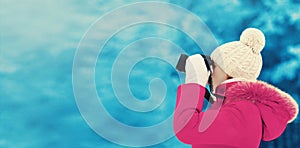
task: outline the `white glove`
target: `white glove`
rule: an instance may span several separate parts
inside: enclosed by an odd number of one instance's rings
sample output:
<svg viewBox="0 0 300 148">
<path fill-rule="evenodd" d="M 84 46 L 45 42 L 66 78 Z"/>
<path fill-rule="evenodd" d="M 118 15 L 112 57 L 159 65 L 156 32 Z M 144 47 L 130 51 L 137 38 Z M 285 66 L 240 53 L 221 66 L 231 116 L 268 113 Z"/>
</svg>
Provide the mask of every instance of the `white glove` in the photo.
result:
<svg viewBox="0 0 300 148">
<path fill-rule="evenodd" d="M 207 83 L 210 72 L 207 70 L 204 59 L 203 58 L 200 54 L 196 54 L 191 56 L 186 60 L 185 71 L 186 69 L 186 74 L 185 83 L 196 83 L 200 84 L 200 85 L 205 87 Z"/>
</svg>

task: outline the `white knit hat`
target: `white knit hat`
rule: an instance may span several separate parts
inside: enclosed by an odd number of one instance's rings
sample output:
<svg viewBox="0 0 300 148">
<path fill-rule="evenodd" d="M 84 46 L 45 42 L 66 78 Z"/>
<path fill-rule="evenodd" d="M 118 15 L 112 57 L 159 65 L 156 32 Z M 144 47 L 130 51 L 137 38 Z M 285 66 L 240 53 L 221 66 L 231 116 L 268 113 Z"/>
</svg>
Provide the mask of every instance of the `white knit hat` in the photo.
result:
<svg viewBox="0 0 300 148">
<path fill-rule="evenodd" d="M 225 73 L 234 78 L 244 78 L 250 80 L 256 80 L 260 73 L 262 66 L 262 57 L 260 53 L 265 45 L 265 39 L 264 35 L 260 30 L 253 28 L 248 28 L 243 31 L 240 37 L 240 41 L 235 41 L 223 44 L 215 49 L 211 55 L 212 60 L 222 69 Z"/>
</svg>

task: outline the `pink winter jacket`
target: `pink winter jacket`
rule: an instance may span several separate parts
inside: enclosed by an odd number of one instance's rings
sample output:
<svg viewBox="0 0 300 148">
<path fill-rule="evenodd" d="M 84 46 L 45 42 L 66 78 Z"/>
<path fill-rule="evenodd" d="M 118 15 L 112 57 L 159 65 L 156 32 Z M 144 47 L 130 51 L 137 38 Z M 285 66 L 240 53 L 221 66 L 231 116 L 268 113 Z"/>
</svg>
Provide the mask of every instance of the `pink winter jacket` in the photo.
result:
<svg viewBox="0 0 300 148">
<path fill-rule="evenodd" d="M 204 98 L 205 88 L 200 85 L 191 83 L 178 86 L 176 105 L 174 116 L 174 131 L 178 139 L 184 143 L 190 144 L 195 148 L 201 147 L 202 148 L 230 148 L 234 147 L 241 148 L 258 148 L 261 140 L 268 141 L 275 139 L 281 135 L 285 129 L 288 123 L 294 120 L 298 113 L 298 106 L 294 99 L 289 95 L 278 89 L 264 82 L 260 81 L 254 82 L 239 81 L 237 82 L 232 82 L 219 85 L 216 90 L 216 93 L 221 96 L 226 96 L 226 98 L 217 98 L 217 100 L 207 111 L 203 112 L 202 109 Z"/>
</svg>

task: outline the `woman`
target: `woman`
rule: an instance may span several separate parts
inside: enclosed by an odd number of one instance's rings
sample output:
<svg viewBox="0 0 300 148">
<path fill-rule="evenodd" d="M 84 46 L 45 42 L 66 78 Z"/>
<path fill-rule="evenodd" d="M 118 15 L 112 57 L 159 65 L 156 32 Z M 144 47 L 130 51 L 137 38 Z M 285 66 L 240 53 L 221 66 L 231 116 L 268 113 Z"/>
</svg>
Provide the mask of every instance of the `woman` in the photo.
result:
<svg viewBox="0 0 300 148">
<path fill-rule="evenodd" d="M 215 49 L 211 55 L 211 57 L 214 63 L 212 75 L 213 87 L 213 92 L 217 97 L 211 107 L 205 112 L 202 111 L 203 101 L 205 93 L 205 89 L 210 73 L 207 69 L 203 58 L 198 54 L 189 57 L 186 62 L 186 79 L 185 84 L 180 85 L 178 88 L 175 113 L 174 114 L 174 130 L 178 139 L 187 144 L 191 144 L 194 147 L 208 148 L 211 147 L 229 147 L 258 148 L 261 140 L 268 141 L 275 139 L 281 135 L 285 129 L 288 123 L 292 122 L 296 117 L 298 113 L 298 105 L 292 97 L 279 89 L 264 82 L 257 80 L 262 67 L 262 58 L 260 53 L 265 44 L 265 38 L 263 34 L 260 30 L 253 28 L 248 28 L 241 33 L 240 41 L 235 41 L 224 44 Z"/>
</svg>

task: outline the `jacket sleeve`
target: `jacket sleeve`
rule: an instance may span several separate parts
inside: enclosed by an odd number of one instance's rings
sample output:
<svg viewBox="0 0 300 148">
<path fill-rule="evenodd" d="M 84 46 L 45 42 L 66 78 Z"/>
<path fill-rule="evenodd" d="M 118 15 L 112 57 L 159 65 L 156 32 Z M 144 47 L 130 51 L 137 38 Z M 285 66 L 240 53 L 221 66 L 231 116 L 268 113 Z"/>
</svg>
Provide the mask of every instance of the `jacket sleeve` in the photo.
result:
<svg viewBox="0 0 300 148">
<path fill-rule="evenodd" d="M 261 121 L 259 111 L 255 105 L 248 101 L 240 101 L 229 103 L 225 105 L 222 105 L 216 116 L 212 122 L 206 130 L 202 131 L 199 130 L 199 126 L 201 122 L 206 122 L 202 120 L 206 113 L 208 115 L 216 113 L 216 109 L 212 107 L 205 112 L 202 112 L 203 100 L 204 100 L 205 88 L 197 84 L 184 84 L 178 87 L 176 105 L 174 116 L 174 131 L 178 139 L 183 142 L 187 144 L 196 144 L 211 143 L 215 144 L 220 143 L 230 143 L 234 144 L 242 139 L 246 145 L 248 140 L 250 144 L 254 144 L 252 141 L 258 141 L 255 144 L 259 144 L 261 137 Z"/>
</svg>

